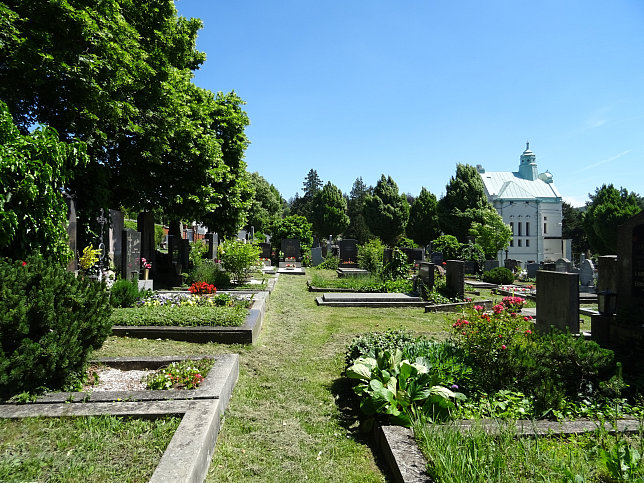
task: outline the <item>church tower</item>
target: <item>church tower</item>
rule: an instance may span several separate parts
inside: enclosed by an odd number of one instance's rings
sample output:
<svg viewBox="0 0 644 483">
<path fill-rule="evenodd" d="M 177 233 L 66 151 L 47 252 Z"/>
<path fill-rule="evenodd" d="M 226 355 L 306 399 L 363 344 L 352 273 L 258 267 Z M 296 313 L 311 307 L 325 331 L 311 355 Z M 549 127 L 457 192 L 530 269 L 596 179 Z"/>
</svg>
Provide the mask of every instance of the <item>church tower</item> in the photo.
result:
<svg viewBox="0 0 644 483">
<path fill-rule="evenodd" d="M 534 154 L 529 148 L 529 141 L 526 144 L 526 150 L 522 154 L 520 158 L 519 177 L 523 179 L 533 181 L 537 179 L 538 177 L 536 160 L 536 156 Z"/>
</svg>

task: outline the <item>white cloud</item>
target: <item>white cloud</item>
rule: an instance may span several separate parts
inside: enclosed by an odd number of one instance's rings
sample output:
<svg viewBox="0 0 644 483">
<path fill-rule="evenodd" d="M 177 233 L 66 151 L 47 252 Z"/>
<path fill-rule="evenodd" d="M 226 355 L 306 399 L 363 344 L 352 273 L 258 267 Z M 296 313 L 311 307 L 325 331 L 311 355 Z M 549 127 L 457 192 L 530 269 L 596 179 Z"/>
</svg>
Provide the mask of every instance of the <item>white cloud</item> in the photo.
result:
<svg viewBox="0 0 644 483">
<path fill-rule="evenodd" d="M 632 152 L 632 149 L 629 149 L 615 155 L 606 159 L 602 160 L 587 166 L 579 170 L 579 172 L 582 172 L 590 170 L 600 166 L 604 164 L 612 162 Z"/>
</svg>

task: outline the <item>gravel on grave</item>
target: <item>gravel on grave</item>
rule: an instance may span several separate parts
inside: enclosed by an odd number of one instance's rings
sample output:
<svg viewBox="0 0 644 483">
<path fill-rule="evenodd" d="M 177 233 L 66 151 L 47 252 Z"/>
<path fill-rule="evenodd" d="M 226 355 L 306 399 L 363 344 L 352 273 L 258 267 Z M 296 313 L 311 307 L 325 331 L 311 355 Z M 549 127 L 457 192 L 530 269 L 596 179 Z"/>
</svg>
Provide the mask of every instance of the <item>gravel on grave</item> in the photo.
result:
<svg viewBox="0 0 644 483">
<path fill-rule="evenodd" d="M 98 385 L 87 384 L 83 387 L 83 391 L 91 391 L 95 392 L 106 391 L 131 391 L 146 390 L 147 388 L 144 381 L 147 375 L 156 372 L 152 370 L 123 370 L 107 367 L 93 367 L 88 370 L 89 374 L 96 373 L 98 376 Z"/>
</svg>

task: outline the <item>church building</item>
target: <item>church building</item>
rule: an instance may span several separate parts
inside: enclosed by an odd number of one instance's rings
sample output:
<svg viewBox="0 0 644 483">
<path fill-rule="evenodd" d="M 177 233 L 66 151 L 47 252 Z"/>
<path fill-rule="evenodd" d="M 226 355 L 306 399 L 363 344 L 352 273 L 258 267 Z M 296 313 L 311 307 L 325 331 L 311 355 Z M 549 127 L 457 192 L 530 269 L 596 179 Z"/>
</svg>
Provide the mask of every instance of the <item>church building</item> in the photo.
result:
<svg viewBox="0 0 644 483">
<path fill-rule="evenodd" d="M 553 176 L 548 171 L 538 174 L 536 156 L 529 148 L 529 143 L 526 143 L 526 148 L 520 157 L 519 172 L 486 172 L 481 165 L 476 166 L 483 181 L 488 199 L 512 230 L 513 237 L 507 253 L 499 253 L 500 261 L 506 258 L 518 260 L 525 264 L 531 262 L 555 261 L 560 258 L 570 257 L 569 243 L 562 239 L 562 197 L 553 182 Z"/>
</svg>

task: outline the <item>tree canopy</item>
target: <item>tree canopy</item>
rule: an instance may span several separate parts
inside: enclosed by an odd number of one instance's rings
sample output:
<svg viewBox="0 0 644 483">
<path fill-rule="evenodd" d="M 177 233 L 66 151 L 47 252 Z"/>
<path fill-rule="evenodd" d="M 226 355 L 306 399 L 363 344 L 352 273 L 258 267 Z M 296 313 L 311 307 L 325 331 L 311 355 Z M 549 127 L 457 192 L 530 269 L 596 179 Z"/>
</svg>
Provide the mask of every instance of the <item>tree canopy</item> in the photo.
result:
<svg viewBox="0 0 644 483">
<path fill-rule="evenodd" d="M 380 238 L 388 245 L 393 246 L 397 238 L 403 234 L 409 217 L 409 207 L 405 195 L 398 194 L 398 187 L 394 180 L 390 176 L 386 178 L 383 174 L 373 190 L 373 195 L 366 195 L 364 209 L 367 225 L 372 233 Z"/>
<path fill-rule="evenodd" d="M 470 165 L 464 165 L 459 163 L 456 170 L 456 174 L 446 186 L 446 192 L 444 196 L 438 203 L 439 224 L 444 233 L 453 235 L 461 242 L 465 242 L 471 226 L 474 221 L 483 224 L 485 220 L 485 210 L 492 208 L 487 199 L 484 188 L 483 182 L 476 168 Z"/>
<path fill-rule="evenodd" d="M 347 237 L 356 239 L 359 243 L 363 244 L 367 242 L 372 236 L 365 220 L 364 211 L 364 206 L 366 197 L 373 189 L 367 186 L 363 181 L 361 176 L 354 181 L 347 203 L 347 213 L 350 220 L 350 224 L 345 233 Z"/>
<path fill-rule="evenodd" d="M 65 264 L 72 255 L 69 249 L 66 230 L 67 218 L 67 206 L 63 193 L 76 168 L 87 163 L 85 147 L 81 142 L 69 143 L 60 142 L 54 128 L 35 129 L 32 134 L 22 135 L 14 124 L 5 104 L 0 101 L 0 257 L 23 260 L 36 252 Z"/>
<path fill-rule="evenodd" d="M 583 223 L 590 246 L 593 250 L 601 255 L 614 254 L 617 250 L 617 227 L 633 216 L 641 211 L 638 196 L 634 193 L 630 193 L 624 188 L 617 189 L 611 184 L 604 184 L 601 188 L 597 188 L 594 195 L 588 194 L 591 200 L 583 216 Z"/>
<path fill-rule="evenodd" d="M 329 181 L 321 190 L 317 191 L 313 197 L 311 205 L 311 219 L 314 232 L 320 237 L 324 237 L 328 235 L 337 235 L 342 233 L 348 228 L 350 220 L 347 214 L 347 202 L 341 190 Z"/>
<path fill-rule="evenodd" d="M 484 215 L 484 223 L 480 223 L 475 220 L 472 224 L 469 233 L 476 237 L 476 242 L 482 249 L 485 255 L 486 259 L 491 260 L 497 259 L 499 251 L 504 250 L 508 247 L 513 235 L 510 226 L 504 223 L 503 219 L 493 207 L 483 211 Z"/>
<path fill-rule="evenodd" d="M 425 187 L 422 187 L 420 194 L 411 205 L 409 214 L 409 218 L 406 229 L 407 236 L 411 237 L 416 243 L 422 246 L 427 244 L 437 237 L 440 233 L 438 222 L 437 201 L 436 196 L 428 191 Z"/>
<path fill-rule="evenodd" d="M 264 233 L 269 232 L 272 226 L 281 218 L 283 211 L 283 204 L 284 200 L 275 186 L 271 184 L 257 172 L 254 172 L 249 175 L 249 185 L 253 194 L 247 222 L 247 226 L 254 226 L 256 231 Z"/>
<path fill-rule="evenodd" d="M 243 132 L 249 120 L 241 108 L 243 102 L 235 93 L 215 95 L 192 84 L 193 73 L 206 58 L 194 47 L 201 20 L 179 17 L 172 0 L 137 2 L 130 0 L 31 2 L 8 0 L 2 4 L 3 33 L 0 43 L 0 58 L 4 59 L 0 73 L 0 98 L 6 101 L 17 125 L 24 135 L 35 124 L 53 126 L 65 142 L 78 138 L 86 143 L 90 162 L 77 170 L 71 190 L 77 197 L 79 217 L 88 221 L 94 219 L 99 207 L 122 206 L 128 208 L 149 210 L 162 207 L 169 217 L 209 222 L 222 232 L 234 232 L 243 222 L 250 198 L 243 156 L 248 142 Z"/>
</svg>

